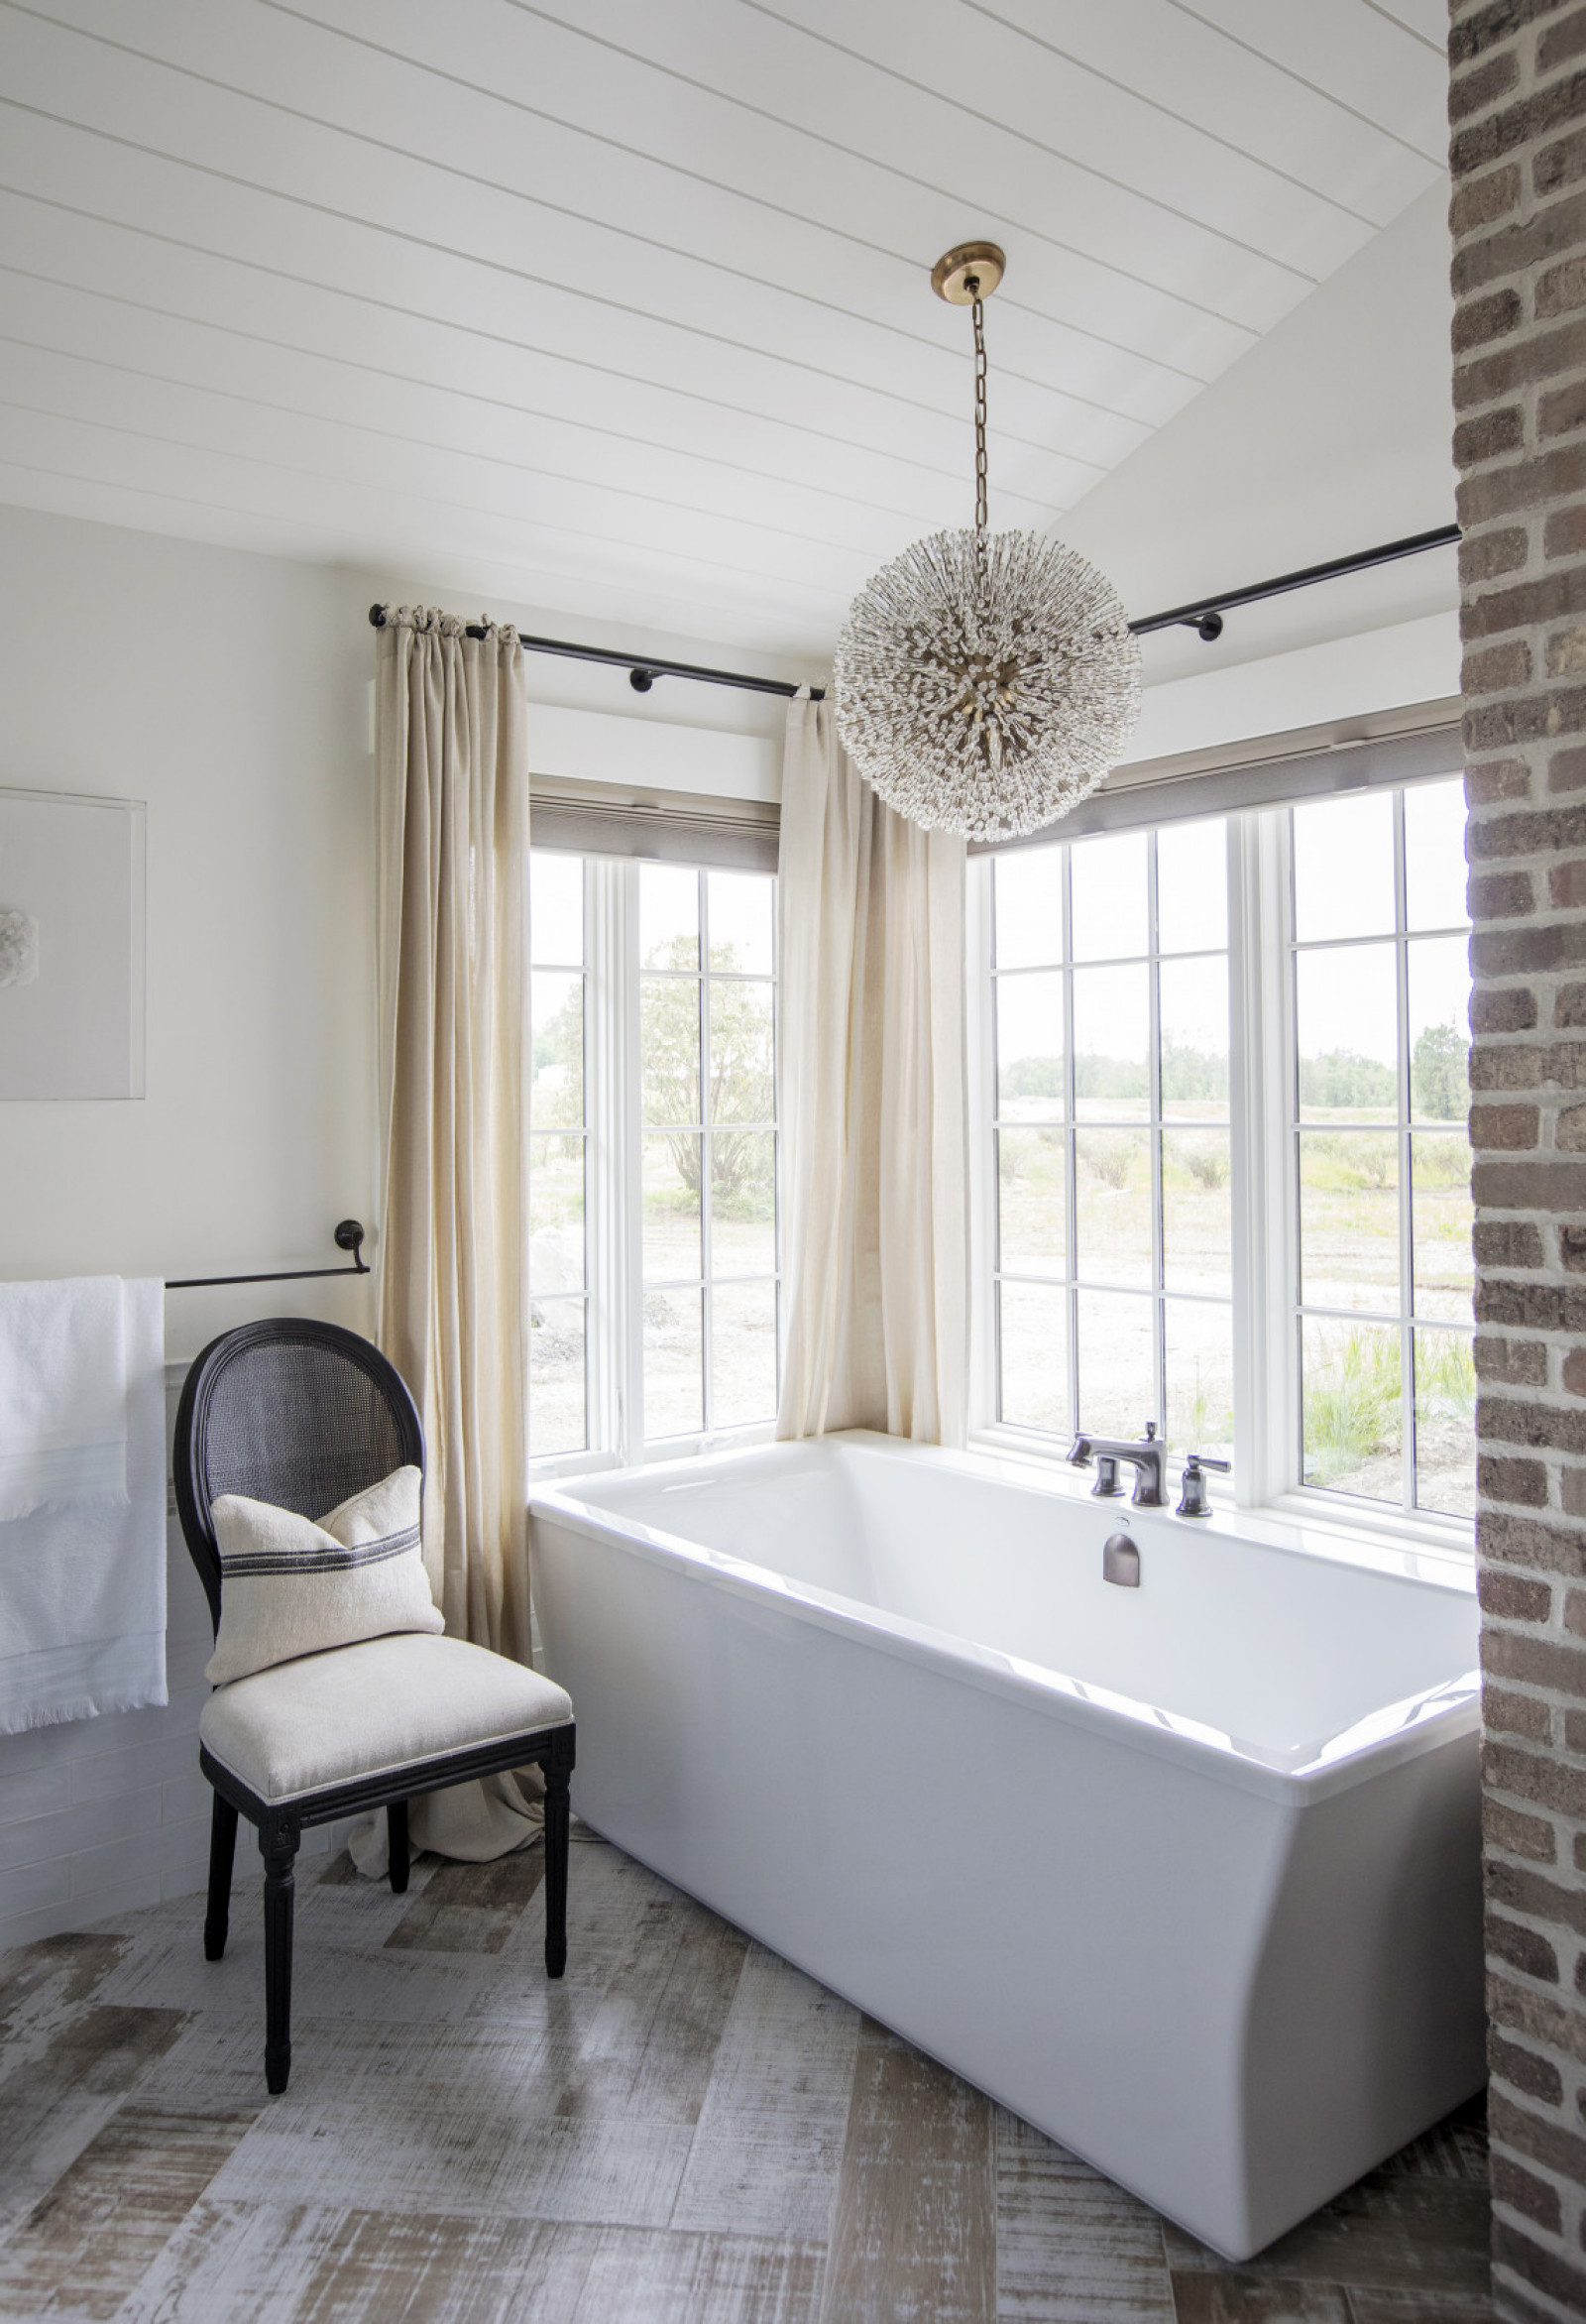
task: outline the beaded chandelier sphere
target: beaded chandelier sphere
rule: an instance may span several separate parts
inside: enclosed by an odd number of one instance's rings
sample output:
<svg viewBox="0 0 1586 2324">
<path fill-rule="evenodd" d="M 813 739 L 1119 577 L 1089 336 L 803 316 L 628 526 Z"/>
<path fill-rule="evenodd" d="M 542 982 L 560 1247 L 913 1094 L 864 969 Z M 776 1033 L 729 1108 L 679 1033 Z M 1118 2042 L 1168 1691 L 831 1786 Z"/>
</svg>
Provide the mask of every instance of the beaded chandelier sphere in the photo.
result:
<svg viewBox="0 0 1586 2324">
<path fill-rule="evenodd" d="M 984 299 L 1002 275 L 1002 253 L 982 243 L 948 253 L 932 276 L 941 296 L 974 306 L 977 517 L 973 530 L 940 532 L 917 542 L 872 577 L 852 605 L 837 647 L 834 672 L 839 734 L 862 773 L 885 802 L 914 823 L 988 841 L 1022 836 L 1053 822 L 1090 792 L 1115 763 L 1139 714 L 1140 654 L 1117 594 L 1101 572 L 1061 542 L 1032 532 L 988 533 L 986 521 Z"/>
</svg>

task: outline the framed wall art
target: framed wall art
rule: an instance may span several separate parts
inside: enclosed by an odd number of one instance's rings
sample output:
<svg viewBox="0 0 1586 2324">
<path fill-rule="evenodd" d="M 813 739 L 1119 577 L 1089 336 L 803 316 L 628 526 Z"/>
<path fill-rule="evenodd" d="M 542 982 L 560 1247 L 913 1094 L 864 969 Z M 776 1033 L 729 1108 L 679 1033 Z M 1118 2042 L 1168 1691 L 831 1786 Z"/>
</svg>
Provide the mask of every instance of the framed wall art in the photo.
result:
<svg viewBox="0 0 1586 2324">
<path fill-rule="evenodd" d="M 145 807 L 143 802 L 0 788 L 0 1101 L 133 1099 L 144 1096 L 145 1004 Z"/>
</svg>

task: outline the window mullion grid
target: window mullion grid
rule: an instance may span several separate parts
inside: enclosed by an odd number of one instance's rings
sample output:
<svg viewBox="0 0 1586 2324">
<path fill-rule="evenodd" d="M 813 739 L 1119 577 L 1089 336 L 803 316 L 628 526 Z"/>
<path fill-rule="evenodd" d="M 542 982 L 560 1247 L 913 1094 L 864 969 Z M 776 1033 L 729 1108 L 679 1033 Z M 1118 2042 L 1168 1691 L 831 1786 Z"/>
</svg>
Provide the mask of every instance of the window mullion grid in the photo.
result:
<svg viewBox="0 0 1586 2324">
<path fill-rule="evenodd" d="M 580 1150 L 584 1223 L 581 1316 L 583 1331 L 584 1368 L 585 1452 L 605 1448 L 605 1415 L 596 1379 L 596 1352 L 592 1325 L 594 1317 L 593 1294 L 594 1267 L 590 1224 L 593 1209 L 591 1115 L 593 1058 L 591 954 L 592 902 L 590 868 L 586 861 L 582 869 L 583 904 L 583 947 L 579 971 L 582 1048 Z"/>
<path fill-rule="evenodd" d="M 1079 1431 L 1079 1355 L 1077 1306 L 1077 1182 L 1074 989 L 1073 983 L 1073 846 L 1066 845 L 1062 852 L 1062 977 L 1065 1141 L 1065 1325 L 1067 1336 L 1067 1376 L 1070 1438 Z"/>
<path fill-rule="evenodd" d="M 1246 1419 L 1251 1451 L 1248 1496 L 1258 1504 L 1294 1488 L 1302 1474 L 1300 1404 L 1301 1314 L 1298 1263 L 1298 1132 L 1291 820 L 1285 809 L 1255 813 L 1246 820 L 1242 836 L 1245 864 L 1239 933 L 1241 993 L 1240 1030 L 1247 1095 L 1241 1140 L 1246 1179 L 1244 1257 L 1248 1275 L 1249 1368 L 1245 1382 Z"/>
<path fill-rule="evenodd" d="M 1148 1024 L 1147 1082 L 1152 1212 L 1152 1264 L 1155 1408 L 1159 1434 L 1166 1442 L 1165 1256 L 1165 1230 L 1163 1213 L 1163 1156 L 1158 858 L 1157 839 L 1154 832 L 1149 835 L 1147 848 Z"/>
<path fill-rule="evenodd" d="M 998 1207 L 1000 1132 L 995 1064 L 996 973 L 992 938 L 994 923 L 994 871 L 992 857 L 971 858 L 966 872 L 967 1071 L 971 1123 L 979 1126 L 969 1143 L 970 1240 L 971 1431 L 1001 1419 L 1000 1248 Z"/>
<path fill-rule="evenodd" d="M 638 1082 L 637 981 L 631 970 L 636 902 L 636 866 L 592 858 L 585 865 L 586 952 L 586 1088 L 587 1341 L 586 1364 L 590 1451 L 610 1452 L 622 1462 L 636 1456 L 642 1430 L 642 1360 L 635 1334 L 641 1320 L 639 1217 L 633 1189 Z"/>
<path fill-rule="evenodd" d="M 714 1427 L 712 1345 L 713 1304 L 709 1289 L 713 1271 L 712 1230 L 712 1129 L 709 1125 L 709 1099 L 711 988 L 709 966 L 711 959 L 708 913 L 708 879 L 704 871 L 698 872 L 699 958 L 698 1006 L 700 1146 L 700 1311 L 701 1414 L 703 1431 L 708 1436 Z"/>
<path fill-rule="evenodd" d="M 1416 1458 L 1415 1397 L 1415 1351 L 1412 1323 L 1413 1295 L 1411 1074 L 1404 792 L 1393 793 L 1396 1005 L 1397 1014 L 1398 1173 L 1402 1461 L 1401 1466 L 1401 1499 L 1406 1512 L 1415 1509 Z"/>
</svg>

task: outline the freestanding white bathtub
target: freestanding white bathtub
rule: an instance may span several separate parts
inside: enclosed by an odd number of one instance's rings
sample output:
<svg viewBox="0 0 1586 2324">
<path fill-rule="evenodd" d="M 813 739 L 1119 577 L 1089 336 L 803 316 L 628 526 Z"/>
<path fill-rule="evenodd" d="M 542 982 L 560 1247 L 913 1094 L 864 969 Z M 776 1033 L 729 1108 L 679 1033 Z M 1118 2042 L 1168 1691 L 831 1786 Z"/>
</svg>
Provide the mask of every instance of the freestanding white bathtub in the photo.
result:
<svg viewBox="0 0 1586 2324">
<path fill-rule="evenodd" d="M 577 1481 L 532 1497 L 544 1662 L 579 1710 L 575 1807 L 597 1830 L 934 2055 L 1234 2260 L 1249 2256 L 1479 2088 L 1484 2080 L 1474 1594 L 1460 1567 L 1406 1550 L 1320 1552 L 1296 1529 L 1189 1520 L 1088 1497 L 1085 1479 L 859 1433 Z M 1122 1529 L 1139 1545 L 1140 1586 L 1103 1581 L 1102 1542 Z"/>
</svg>

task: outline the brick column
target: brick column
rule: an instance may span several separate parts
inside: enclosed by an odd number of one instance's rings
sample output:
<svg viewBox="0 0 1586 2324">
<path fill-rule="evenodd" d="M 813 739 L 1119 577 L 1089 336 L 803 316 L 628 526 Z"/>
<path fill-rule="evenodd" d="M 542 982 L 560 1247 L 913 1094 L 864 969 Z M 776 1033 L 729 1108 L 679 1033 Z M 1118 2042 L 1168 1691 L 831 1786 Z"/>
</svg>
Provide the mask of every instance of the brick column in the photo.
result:
<svg viewBox="0 0 1586 2324">
<path fill-rule="evenodd" d="M 1455 430 L 1459 491 L 1473 982 L 1472 1046 L 1481 1582 L 1486 1720 L 1486 1834 L 1495 2296 L 1505 2319 L 1586 2317 L 1586 8 L 1576 0 L 1452 0 L 1450 42 Z"/>
</svg>

